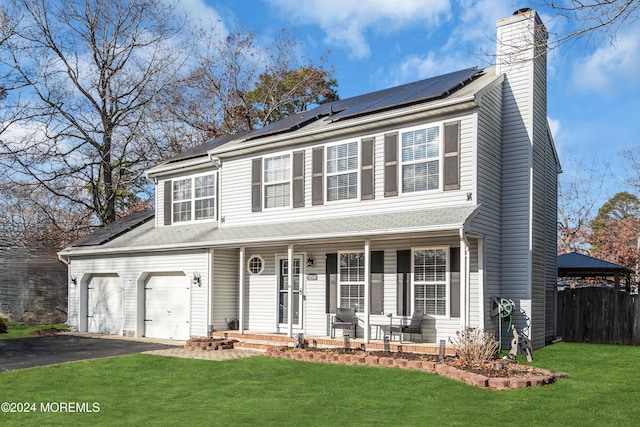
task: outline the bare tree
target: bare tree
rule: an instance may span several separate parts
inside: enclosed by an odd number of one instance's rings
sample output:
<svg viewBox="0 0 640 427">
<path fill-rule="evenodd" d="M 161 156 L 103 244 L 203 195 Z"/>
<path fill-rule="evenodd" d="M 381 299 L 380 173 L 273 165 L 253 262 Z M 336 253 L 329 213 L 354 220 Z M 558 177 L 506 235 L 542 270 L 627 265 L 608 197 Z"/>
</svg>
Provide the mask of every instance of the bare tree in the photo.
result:
<svg viewBox="0 0 640 427">
<path fill-rule="evenodd" d="M 185 125 L 184 139 L 175 143 L 193 145 L 215 137 L 249 131 L 321 103 L 337 99 L 336 80 L 332 78 L 333 70 L 326 66 L 328 56 L 323 56 L 315 63 L 301 55 L 296 55 L 297 42 L 294 33 L 284 30 L 277 37 L 272 48 L 259 48 L 256 44 L 256 36 L 253 32 L 239 31 L 221 37 L 215 33 L 216 27 L 201 31 L 201 49 L 193 53 L 197 65 L 188 78 L 186 86 L 170 94 L 170 98 L 162 107 L 169 108 L 172 115 Z"/>
<path fill-rule="evenodd" d="M 551 1 L 543 0 L 538 3 L 544 8 L 549 8 L 559 17 L 571 22 L 571 30 L 563 34 L 557 34 L 551 42 L 550 46 L 558 45 L 573 39 L 598 34 L 602 35 L 606 34 L 613 38 L 624 24 L 637 20 L 640 15 L 640 1 L 636 0 L 589 0 Z"/>
<path fill-rule="evenodd" d="M 626 161 L 626 166 L 630 173 L 630 175 L 627 179 L 628 184 L 635 188 L 640 195 L 640 147 L 634 147 L 636 148 L 627 149 L 622 152 L 622 156 Z"/>
<path fill-rule="evenodd" d="M 177 74 L 188 53 L 177 37 L 183 25 L 171 5 L 162 0 L 61 0 L 54 2 L 43 0 L 16 0 L 15 34 L 5 42 L 1 54 L 4 65 L 12 69 L 9 87 L 17 92 L 9 105 L 20 112 L 22 128 L 13 132 L 11 138 L 3 137 L 0 148 L 5 168 L 9 169 L 16 184 L 27 179 L 54 195 L 70 203 L 82 206 L 102 224 L 113 222 L 131 203 L 136 203 L 145 185 L 143 169 L 156 160 L 148 157 L 147 139 L 140 135 L 149 128 L 151 106 L 161 92 L 177 80 Z"/>
<path fill-rule="evenodd" d="M 559 182 L 558 195 L 558 236 L 557 245 L 558 255 L 571 252 L 589 253 L 589 243 L 588 238 L 590 231 L 590 223 L 596 212 L 596 206 L 602 194 L 604 184 L 606 177 L 604 171 L 608 170 L 606 165 L 598 164 L 594 161 L 588 166 L 583 161 L 579 159 L 573 162 L 573 172 L 566 171 L 563 177 Z M 575 153 L 568 153 L 566 157 L 575 157 Z"/>
</svg>

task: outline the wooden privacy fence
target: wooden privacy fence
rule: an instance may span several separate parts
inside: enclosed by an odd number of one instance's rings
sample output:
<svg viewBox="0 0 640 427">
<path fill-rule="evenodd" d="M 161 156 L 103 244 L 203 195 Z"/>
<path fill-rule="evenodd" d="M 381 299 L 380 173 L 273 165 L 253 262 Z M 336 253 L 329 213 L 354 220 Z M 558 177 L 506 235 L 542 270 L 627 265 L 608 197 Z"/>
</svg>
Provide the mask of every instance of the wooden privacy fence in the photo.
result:
<svg viewBox="0 0 640 427">
<path fill-rule="evenodd" d="M 627 292 L 608 288 L 586 288 L 568 289 L 558 292 L 557 307 L 557 335 L 566 341 L 616 344 L 639 345 L 640 341 L 640 298 L 636 295 L 631 295 Z"/>
</svg>

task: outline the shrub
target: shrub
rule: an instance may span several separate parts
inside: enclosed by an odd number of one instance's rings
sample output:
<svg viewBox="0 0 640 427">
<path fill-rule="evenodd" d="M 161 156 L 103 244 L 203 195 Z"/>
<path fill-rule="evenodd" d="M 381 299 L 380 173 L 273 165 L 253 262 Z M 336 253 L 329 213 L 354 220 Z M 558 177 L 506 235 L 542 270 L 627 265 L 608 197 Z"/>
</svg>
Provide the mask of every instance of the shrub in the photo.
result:
<svg viewBox="0 0 640 427">
<path fill-rule="evenodd" d="M 7 320 L 5 317 L 0 314 L 0 333 L 8 333 Z"/>
<path fill-rule="evenodd" d="M 462 362 L 469 363 L 478 363 L 493 360 L 498 352 L 499 345 L 493 333 L 478 329 L 469 327 L 462 331 L 456 331 L 456 337 L 449 339 L 457 355 Z"/>
</svg>

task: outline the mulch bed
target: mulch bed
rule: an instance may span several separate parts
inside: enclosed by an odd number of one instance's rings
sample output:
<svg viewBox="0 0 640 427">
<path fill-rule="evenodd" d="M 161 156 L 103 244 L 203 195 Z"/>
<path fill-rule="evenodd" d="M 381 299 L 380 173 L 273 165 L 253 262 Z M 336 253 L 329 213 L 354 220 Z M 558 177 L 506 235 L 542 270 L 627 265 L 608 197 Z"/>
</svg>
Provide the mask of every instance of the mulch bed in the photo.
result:
<svg viewBox="0 0 640 427">
<path fill-rule="evenodd" d="M 43 329 L 30 332 L 30 335 L 35 336 L 47 336 L 56 335 L 62 332 L 67 332 L 70 330 L 68 329 L 64 329 L 52 327 L 52 328 Z"/>
<path fill-rule="evenodd" d="M 403 352 L 367 351 L 360 349 L 332 348 L 307 348 L 273 347 L 267 350 L 268 356 L 329 363 L 358 364 L 377 366 L 386 366 L 410 369 L 425 370 L 436 374 L 463 381 L 469 384 L 485 388 L 502 390 L 503 389 L 537 386 L 551 384 L 559 377 L 567 377 L 567 374 L 555 373 L 539 368 L 518 363 L 514 361 L 501 359 L 475 364 L 465 364 L 456 357 L 446 357 L 441 361 L 437 355 Z"/>
</svg>

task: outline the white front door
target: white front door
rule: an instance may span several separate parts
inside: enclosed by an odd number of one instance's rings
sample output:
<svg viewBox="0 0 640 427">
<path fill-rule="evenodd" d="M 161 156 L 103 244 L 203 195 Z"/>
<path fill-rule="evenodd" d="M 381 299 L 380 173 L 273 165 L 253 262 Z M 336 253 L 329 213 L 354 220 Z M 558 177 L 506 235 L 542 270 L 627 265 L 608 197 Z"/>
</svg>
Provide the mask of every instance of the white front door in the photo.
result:
<svg viewBox="0 0 640 427">
<path fill-rule="evenodd" d="M 292 272 L 293 280 L 293 284 L 291 288 L 292 292 L 292 324 L 294 328 L 302 328 L 302 318 L 303 302 L 302 285 L 303 281 L 302 260 L 302 256 L 295 256 L 293 259 L 293 268 Z M 288 276 L 289 271 L 288 267 L 288 259 L 281 257 L 278 261 L 279 266 L 278 283 L 278 322 L 281 327 L 287 326 L 289 321 L 288 316 L 289 311 L 288 308 L 289 295 Z"/>
</svg>

